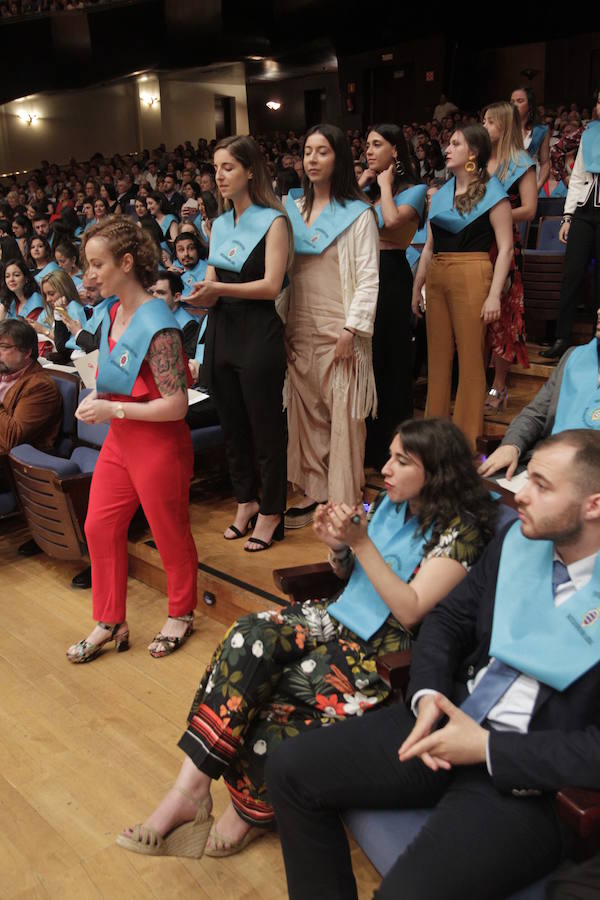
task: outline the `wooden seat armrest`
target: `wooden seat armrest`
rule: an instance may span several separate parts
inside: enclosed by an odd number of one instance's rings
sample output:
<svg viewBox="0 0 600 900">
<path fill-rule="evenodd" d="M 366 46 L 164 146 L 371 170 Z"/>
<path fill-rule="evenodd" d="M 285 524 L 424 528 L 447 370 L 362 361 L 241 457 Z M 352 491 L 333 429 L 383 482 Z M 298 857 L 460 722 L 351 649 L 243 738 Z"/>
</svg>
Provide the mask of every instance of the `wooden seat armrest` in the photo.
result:
<svg viewBox="0 0 600 900">
<path fill-rule="evenodd" d="M 56 478 L 62 490 L 70 499 L 74 513 L 82 529 L 87 515 L 90 489 L 92 477 L 92 473 L 82 473 L 62 478 Z"/>
<path fill-rule="evenodd" d="M 322 563 L 277 569 L 272 572 L 275 585 L 285 594 L 291 596 L 296 603 L 308 599 L 322 599 L 332 597 L 345 583 L 335 575 L 328 562 Z"/>
<path fill-rule="evenodd" d="M 566 787 L 557 793 L 556 799 L 559 816 L 574 832 L 578 837 L 586 839 L 594 835 L 600 838 L 600 791 L 570 787 Z"/>
<path fill-rule="evenodd" d="M 408 684 L 409 678 L 409 672 L 412 652 L 411 649 L 385 654 L 377 658 L 376 663 L 377 672 L 380 678 L 395 692 L 400 691 L 404 693 Z"/>
<path fill-rule="evenodd" d="M 490 435 L 484 434 L 476 437 L 476 448 L 478 452 L 487 457 L 498 448 L 503 438 L 503 435 Z"/>
</svg>

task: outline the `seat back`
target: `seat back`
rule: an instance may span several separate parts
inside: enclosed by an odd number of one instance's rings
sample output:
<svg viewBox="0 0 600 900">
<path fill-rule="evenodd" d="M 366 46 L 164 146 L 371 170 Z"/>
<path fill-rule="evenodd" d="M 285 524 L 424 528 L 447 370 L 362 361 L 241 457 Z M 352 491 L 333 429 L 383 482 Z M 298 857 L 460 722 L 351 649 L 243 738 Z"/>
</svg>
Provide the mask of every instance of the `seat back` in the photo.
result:
<svg viewBox="0 0 600 900">
<path fill-rule="evenodd" d="M 7 455 L 3 453 L 0 457 L 0 519 L 6 518 L 19 512 L 18 500 L 13 486 L 13 482 Z"/>
<path fill-rule="evenodd" d="M 565 197 L 539 197 L 536 212 L 536 220 L 545 217 L 561 217 L 564 209 Z"/>
<path fill-rule="evenodd" d="M 561 225 L 561 218 L 554 216 L 540 217 L 538 228 L 536 248 L 538 250 L 551 252 L 557 254 L 564 254 L 566 251 L 566 246 L 560 242 L 558 237 Z"/>
<path fill-rule="evenodd" d="M 52 378 L 61 394 L 63 403 L 63 414 L 61 430 L 56 443 L 55 448 L 57 455 L 65 458 L 69 456 L 74 447 L 76 434 L 76 422 L 74 414 L 77 406 L 80 383 L 79 375 L 52 369 L 47 369 L 48 373 Z"/>
<path fill-rule="evenodd" d="M 68 460 L 41 454 L 29 445 L 21 445 L 9 454 L 10 465 L 18 496 L 32 536 L 40 548 L 51 557 L 66 559 L 78 559 L 85 554 L 86 550 L 83 528 L 87 506 L 91 476 L 79 474 L 78 466 Z M 38 464 L 49 463 L 54 468 Z"/>
<path fill-rule="evenodd" d="M 518 228 L 521 245 L 522 250 L 527 249 L 527 245 L 530 227 L 530 223 L 526 221 L 522 221 L 518 223 Z"/>
<path fill-rule="evenodd" d="M 555 321 L 558 317 L 559 305 L 565 258 L 563 253 L 558 254 L 550 252 L 536 250 L 523 252 L 523 275 L 524 299 L 526 326 L 528 335 L 532 340 L 541 339 L 545 336 L 545 321 Z"/>
<path fill-rule="evenodd" d="M 109 430 L 109 423 L 91 424 L 76 420 L 77 438 L 79 443 L 96 448 L 100 448 L 105 440 Z M 90 388 L 82 388 L 79 393 L 79 403 L 92 392 Z"/>
</svg>

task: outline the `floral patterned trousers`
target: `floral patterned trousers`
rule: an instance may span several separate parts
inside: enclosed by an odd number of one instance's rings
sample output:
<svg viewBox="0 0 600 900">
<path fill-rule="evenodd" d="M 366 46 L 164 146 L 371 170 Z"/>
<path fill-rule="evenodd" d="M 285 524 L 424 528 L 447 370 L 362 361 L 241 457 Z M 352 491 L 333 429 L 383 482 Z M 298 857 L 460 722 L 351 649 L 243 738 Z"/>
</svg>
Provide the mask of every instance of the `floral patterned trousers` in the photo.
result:
<svg viewBox="0 0 600 900">
<path fill-rule="evenodd" d="M 310 601 L 282 609 L 248 615 L 233 624 L 216 650 L 198 688 L 188 718 L 188 726 L 178 745 L 200 769 L 212 778 L 224 777 L 237 813 L 251 825 L 268 826 L 275 820 L 263 780 L 266 754 L 282 741 L 311 728 L 333 724 L 352 715 L 359 715 L 388 699 L 389 689 L 377 676 L 376 659 L 379 655 L 408 648 L 410 636 L 391 615 L 369 641 L 364 641 L 330 617 L 327 611 L 330 601 Z"/>
</svg>

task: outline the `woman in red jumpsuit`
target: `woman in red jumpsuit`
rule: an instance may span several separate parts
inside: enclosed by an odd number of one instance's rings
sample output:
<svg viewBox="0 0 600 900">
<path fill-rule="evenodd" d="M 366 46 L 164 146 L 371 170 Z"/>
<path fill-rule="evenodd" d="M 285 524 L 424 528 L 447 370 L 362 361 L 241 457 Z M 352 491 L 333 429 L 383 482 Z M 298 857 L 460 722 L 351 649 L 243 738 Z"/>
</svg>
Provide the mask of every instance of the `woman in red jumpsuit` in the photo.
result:
<svg viewBox="0 0 600 900">
<path fill-rule="evenodd" d="M 168 578 L 168 620 L 148 648 L 152 656 L 161 657 L 176 650 L 191 633 L 197 598 L 197 552 L 190 530 L 188 497 L 193 465 L 193 453 L 189 430 L 184 420 L 187 410 L 187 372 L 178 325 L 165 303 L 150 296 L 148 288 L 155 280 L 159 253 L 142 230 L 122 218 L 111 217 L 88 231 L 83 241 L 89 276 L 104 298 L 115 294 L 120 298 L 104 316 L 96 390 L 83 400 L 75 415 L 86 423 L 110 422 L 110 428 L 94 470 L 85 529 L 92 568 L 93 617 L 98 622 L 87 638 L 68 648 L 67 658 L 76 663 L 93 660 L 107 643 L 114 641 L 118 652 L 129 648 L 129 631 L 126 619 L 126 593 L 128 568 L 127 537 L 129 523 L 140 503 L 148 520 Z"/>
</svg>

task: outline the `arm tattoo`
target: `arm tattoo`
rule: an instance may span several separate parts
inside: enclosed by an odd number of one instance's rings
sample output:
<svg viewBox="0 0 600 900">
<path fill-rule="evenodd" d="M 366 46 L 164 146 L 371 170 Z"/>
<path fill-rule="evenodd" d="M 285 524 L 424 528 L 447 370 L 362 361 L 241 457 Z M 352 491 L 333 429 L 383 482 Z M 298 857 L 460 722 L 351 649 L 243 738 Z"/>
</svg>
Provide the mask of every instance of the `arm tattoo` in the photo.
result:
<svg viewBox="0 0 600 900">
<path fill-rule="evenodd" d="M 186 392 L 187 386 L 185 363 L 183 356 L 181 338 L 178 331 L 171 329 L 158 332 L 152 339 L 147 356 L 147 360 L 158 388 L 162 397 L 171 397 L 179 391 Z"/>
</svg>

